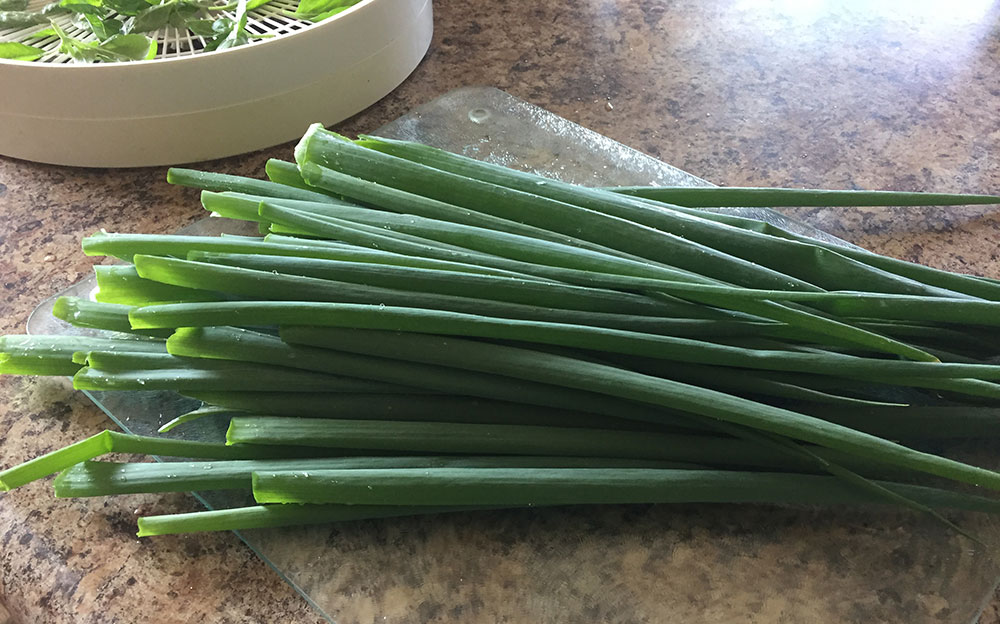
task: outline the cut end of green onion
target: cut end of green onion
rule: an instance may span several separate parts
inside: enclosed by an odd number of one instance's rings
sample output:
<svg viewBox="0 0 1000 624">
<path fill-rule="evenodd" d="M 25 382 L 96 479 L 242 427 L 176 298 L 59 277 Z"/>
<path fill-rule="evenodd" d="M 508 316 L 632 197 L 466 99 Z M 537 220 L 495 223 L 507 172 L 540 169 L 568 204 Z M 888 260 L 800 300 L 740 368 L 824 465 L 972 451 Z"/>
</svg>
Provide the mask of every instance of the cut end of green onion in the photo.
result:
<svg viewBox="0 0 1000 624">
<path fill-rule="evenodd" d="M 322 124 L 318 123 L 311 124 L 300 141 L 297 144 L 294 149 L 294 157 L 297 163 L 301 163 L 305 161 L 306 155 L 308 151 L 308 146 L 313 137 L 318 131 L 322 131 L 324 128 Z"/>
<path fill-rule="evenodd" d="M 137 537 L 147 537 L 156 536 L 162 534 L 153 529 L 147 528 L 147 524 L 144 518 L 139 517 L 137 521 L 138 530 L 136 534 Z"/>
<path fill-rule="evenodd" d="M 34 481 L 62 471 L 81 462 L 95 458 L 112 450 L 113 445 L 112 432 L 107 430 L 60 449 L 51 452 L 0 472 L 0 485 L 5 492 Z"/>
<path fill-rule="evenodd" d="M 233 425 L 231 420 L 226 432 L 226 438 L 225 445 L 230 446 L 234 445 L 237 443 L 234 439 L 235 435 Z"/>
<path fill-rule="evenodd" d="M 52 314 L 57 318 L 61 320 L 68 321 L 72 320 L 77 313 L 78 315 L 78 308 L 76 304 L 76 299 L 71 297 L 59 297 L 53 304 Z"/>
</svg>

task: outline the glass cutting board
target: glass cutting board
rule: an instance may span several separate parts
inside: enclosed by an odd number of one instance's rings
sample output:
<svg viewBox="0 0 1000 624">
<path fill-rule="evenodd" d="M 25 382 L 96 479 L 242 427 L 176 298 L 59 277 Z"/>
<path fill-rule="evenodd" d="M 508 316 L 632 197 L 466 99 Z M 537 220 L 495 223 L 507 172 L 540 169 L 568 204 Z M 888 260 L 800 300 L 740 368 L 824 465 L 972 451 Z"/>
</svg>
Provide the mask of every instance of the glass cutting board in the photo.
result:
<svg viewBox="0 0 1000 624">
<path fill-rule="evenodd" d="M 917 514 L 888 510 L 732 505 L 637 505 L 495 511 L 356 522 L 337 525 L 240 532 L 240 537 L 331 622 L 526 622 L 547 624 L 593 622 L 682 622 L 686 624 L 730 622 L 891 622 L 964 624 L 974 622 L 995 586 L 1000 570 L 984 549 Z M 705 185 L 709 183 L 492 88 L 468 88 L 452 92 L 373 132 L 381 136 L 415 140 L 472 157 L 587 185 Z M 161 424 L 199 404 L 169 392 L 86 393 L 127 432 L 152 435 Z M 223 441 L 226 423 L 205 418 L 173 430 L 171 437 Z M 761 219 L 804 234 L 847 244 L 767 209 L 735 209 L 738 214 Z M 40 306 L 29 320 L 28 333 L 79 333 L 49 316 L 53 299 Z M 998 543 L 998 521 L 973 515 L 957 515 L 957 522 L 990 543 Z M 239 233 L 227 219 L 206 219 L 182 232 L 204 234 Z M 210 509 L 248 504 L 246 497 L 223 493 L 205 493 L 197 496 Z M 96 286 L 89 279 L 60 294 L 87 296 Z M 994 454 L 973 458 L 995 468 Z"/>
</svg>

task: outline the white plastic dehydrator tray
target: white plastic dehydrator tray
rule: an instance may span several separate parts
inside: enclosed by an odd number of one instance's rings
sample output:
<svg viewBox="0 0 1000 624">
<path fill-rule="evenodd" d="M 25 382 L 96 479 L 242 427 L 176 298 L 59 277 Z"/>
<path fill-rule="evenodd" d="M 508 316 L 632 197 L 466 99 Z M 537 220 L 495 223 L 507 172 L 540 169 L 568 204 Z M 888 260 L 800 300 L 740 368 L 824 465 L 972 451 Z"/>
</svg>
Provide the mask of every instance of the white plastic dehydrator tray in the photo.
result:
<svg viewBox="0 0 1000 624">
<path fill-rule="evenodd" d="M 239 154 L 300 138 L 310 123 L 334 124 L 366 108 L 393 90 L 413 71 L 428 48 L 432 33 L 432 0 L 365 0 L 335 16 L 316 24 L 295 20 L 286 15 L 296 7 L 294 0 L 276 0 L 249 13 L 247 30 L 258 35 L 274 35 L 243 46 L 215 52 L 202 52 L 199 40 L 168 27 L 155 35 L 161 43 L 157 58 L 147 61 L 85 64 L 56 53 L 57 41 L 32 43 L 54 51 L 35 62 L 0 60 L 0 154 L 45 163 L 92 167 L 130 167 L 187 163 Z M 0 30 L 0 41 L 22 40 L 25 30 Z M 32 8 L 39 8 L 46 0 L 33 0 Z"/>
</svg>

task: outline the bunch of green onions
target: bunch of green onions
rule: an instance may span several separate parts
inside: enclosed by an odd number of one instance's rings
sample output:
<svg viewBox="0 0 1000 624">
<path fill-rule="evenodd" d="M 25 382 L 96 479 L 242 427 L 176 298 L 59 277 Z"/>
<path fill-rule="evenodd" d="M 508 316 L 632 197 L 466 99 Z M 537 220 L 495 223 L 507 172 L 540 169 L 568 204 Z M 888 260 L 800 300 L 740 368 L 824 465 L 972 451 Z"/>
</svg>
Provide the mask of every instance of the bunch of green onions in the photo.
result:
<svg viewBox="0 0 1000 624">
<path fill-rule="evenodd" d="M 1000 365 L 989 364 L 1000 329 L 1000 281 L 952 273 L 807 238 L 771 225 L 700 208 L 757 205 L 933 205 L 1000 202 L 992 196 L 715 188 L 584 188 L 414 144 L 365 136 L 353 142 L 315 125 L 296 147 L 296 162 L 269 161 L 268 181 L 173 168 L 169 181 L 202 189 L 203 207 L 222 217 L 257 222 L 262 237 L 96 234 L 82 241 L 85 254 L 119 257 L 128 264 L 97 265 L 97 301 L 62 298 L 53 314 L 74 325 L 108 331 L 105 337 L 9 336 L 0 339 L 0 373 L 73 376 L 75 388 L 90 390 L 174 390 L 205 405 L 164 425 L 164 431 L 202 417 L 230 419 L 226 444 L 128 435 L 109 431 L 0 472 L 0 487 L 7 490 L 55 473 L 56 496 L 93 496 L 142 492 L 240 490 L 251 492 L 256 506 L 139 519 L 140 535 L 266 527 L 505 507 L 615 503 L 887 504 L 908 507 L 948 522 L 939 509 L 1000 512 L 1000 473 L 918 449 L 952 438 L 996 436 Z M 159 464 L 94 461 L 110 451 L 186 459 Z"/>
</svg>

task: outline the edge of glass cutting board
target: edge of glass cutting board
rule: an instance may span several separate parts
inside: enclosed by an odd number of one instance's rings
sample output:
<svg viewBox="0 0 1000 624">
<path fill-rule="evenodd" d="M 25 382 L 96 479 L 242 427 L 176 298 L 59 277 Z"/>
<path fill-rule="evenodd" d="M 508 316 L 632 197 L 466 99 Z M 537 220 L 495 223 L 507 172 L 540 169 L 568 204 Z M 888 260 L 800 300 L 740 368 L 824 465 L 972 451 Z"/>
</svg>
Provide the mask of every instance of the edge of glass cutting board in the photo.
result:
<svg viewBox="0 0 1000 624">
<path fill-rule="evenodd" d="M 628 185 L 677 186 L 712 186 L 709 182 L 646 155 L 609 138 L 491 87 L 472 87 L 451 91 L 370 133 L 377 136 L 417 141 L 467 156 L 587 186 Z M 83 392 L 126 432 L 152 436 L 160 426 L 175 417 L 198 406 L 200 402 L 169 392 Z M 275 544 L 283 541 L 263 538 L 282 529 L 235 532 L 261 558 L 312 605 L 324 617 L 333 623 L 334 617 L 313 592 L 294 578 L 300 574 L 276 560 Z M 60 296 L 89 297 L 96 288 L 96 280 L 91 277 L 48 299 L 31 312 L 27 329 L 30 334 L 61 333 L 67 334 L 102 333 L 75 328 L 51 316 L 52 303 Z M 843 245 L 849 243 L 769 209 L 736 207 L 725 212 L 768 222 L 794 232 Z M 181 234 L 207 235 L 230 234 L 257 235 L 254 224 L 218 218 L 206 218 L 177 232 Z M 225 420 L 203 418 L 169 432 L 171 437 L 224 442 Z M 193 494 L 210 510 L 252 504 L 248 496 L 228 493 L 209 492 Z M 995 574 L 988 587 L 982 587 L 985 597 L 977 600 L 973 622 L 987 603 L 996 585 Z"/>
</svg>

